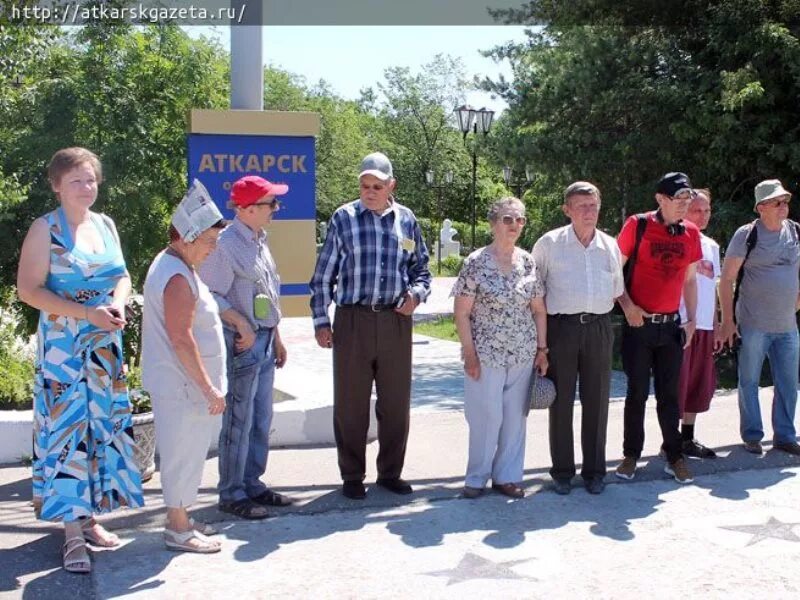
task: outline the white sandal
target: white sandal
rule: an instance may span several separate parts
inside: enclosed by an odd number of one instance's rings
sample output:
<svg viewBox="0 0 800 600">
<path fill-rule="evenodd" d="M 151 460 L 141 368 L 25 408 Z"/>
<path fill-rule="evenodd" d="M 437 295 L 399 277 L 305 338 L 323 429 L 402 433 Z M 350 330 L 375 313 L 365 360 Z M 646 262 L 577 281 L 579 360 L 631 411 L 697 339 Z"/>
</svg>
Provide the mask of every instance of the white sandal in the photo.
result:
<svg viewBox="0 0 800 600">
<path fill-rule="evenodd" d="M 91 572 L 91 563 L 83 536 L 74 536 L 66 540 L 62 547 L 63 568 L 67 571 L 73 573 L 78 573 L 85 574 Z M 82 548 L 85 553 L 85 557 L 75 558 L 67 558 Z"/>
<path fill-rule="evenodd" d="M 168 529 L 164 529 L 164 539 L 166 547 L 171 550 L 205 554 L 215 553 L 220 551 L 221 547 L 218 543 L 208 539 L 201 533 L 193 529 L 188 530 L 185 532 L 178 532 Z M 196 545 L 190 544 L 193 539 L 200 543 Z"/>
<path fill-rule="evenodd" d="M 196 531 L 206 536 L 211 536 L 216 535 L 220 532 L 216 528 L 209 524 L 200 521 L 196 521 L 192 518 L 189 518 L 189 522 L 192 528 Z"/>
</svg>

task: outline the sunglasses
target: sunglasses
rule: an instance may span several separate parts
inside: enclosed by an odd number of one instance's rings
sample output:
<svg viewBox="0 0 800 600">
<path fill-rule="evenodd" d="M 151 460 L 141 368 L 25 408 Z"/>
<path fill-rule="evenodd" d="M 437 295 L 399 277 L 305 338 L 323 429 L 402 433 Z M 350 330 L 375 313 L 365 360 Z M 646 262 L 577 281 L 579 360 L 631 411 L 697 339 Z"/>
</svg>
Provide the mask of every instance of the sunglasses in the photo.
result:
<svg viewBox="0 0 800 600">
<path fill-rule="evenodd" d="M 676 202 L 685 203 L 689 202 L 696 196 L 696 192 L 692 190 L 688 190 L 686 191 L 682 191 L 675 195 L 670 197 L 672 201 Z"/>
<path fill-rule="evenodd" d="M 366 184 L 362 184 L 360 189 L 367 190 L 380 191 L 384 190 L 386 186 L 383 184 L 374 184 L 370 185 Z"/>
<path fill-rule="evenodd" d="M 274 210 L 279 210 L 281 206 L 280 202 L 278 200 L 274 200 L 271 202 L 257 202 L 251 205 L 254 206 L 268 206 L 272 208 Z"/>
<path fill-rule="evenodd" d="M 502 223 L 507 226 L 510 226 L 515 223 L 520 226 L 524 226 L 527 221 L 526 217 L 522 216 L 515 217 L 510 215 L 505 215 L 501 217 Z"/>
</svg>

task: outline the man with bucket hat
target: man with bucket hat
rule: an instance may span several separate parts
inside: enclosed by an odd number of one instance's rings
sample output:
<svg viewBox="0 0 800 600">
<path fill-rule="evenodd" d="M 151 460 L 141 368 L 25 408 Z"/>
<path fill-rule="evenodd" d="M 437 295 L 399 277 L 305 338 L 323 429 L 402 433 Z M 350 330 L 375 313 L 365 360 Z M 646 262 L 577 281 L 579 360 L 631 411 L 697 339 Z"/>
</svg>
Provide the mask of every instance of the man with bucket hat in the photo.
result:
<svg viewBox="0 0 800 600">
<path fill-rule="evenodd" d="M 722 338 L 732 347 L 737 336 L 742 340 L 738 352 L 738 394 L 740 414 L 740 432 L 746 451 L 761 455 L 764 434 L 758 396 L 759 381 L 765 355 L 769 360 L 774 387 L 772 413 L 773 447 L 800 457 L 800 446 L 797 442 L 794 421 L 797 398 L 798 366 L 800 359 L 800 342 L 796 320 L 796 312 L 800 302 L 798 274 L 800 267 L 800 225 L 788 219 L 791 195 L 776 178 L 760 182 L 755 188 L 755 211 L 760 215 L 755 221 L 739 228 L 729 243 L 723 266 L 719 292 L 722 315 Z"/>
<path fill-rule="evenodd" d="M 287 354 L 278 330 L 281 314 L 279 302 L 280 282 L 264 230 L 280 207 L 278 197 L 288 193 L 288 185 L 273 183 L 258 176 L 249 175 L 236 180 L 231 189 L 229 207 L 235 210 L 235 217 L 229 226 L 220 236 L 216 249 L 201 267 L 200 274 L 217 301 L 223 322 L 228 361 L 227 365 L 229 386 L 219 443 L 220 497 L 219 510 L 247 519 L 262 519 L 268 516 L 266 506 L 284 506 L 292 503 L 291 499 L 268 488 L 260 479 L 266 469 L 272 416 L 274 369 L 285 365 Z"/>
<path fill-rule="evenodd" d="M 377 459 L 378 485 L 395 494 L 410 494 L 414 490 L 402 477 L 410 417 L 412 313 L 430 294 L 431 275 L 428 267 L 428 256 L 419 225 L 412 211 L 398 203 L 393 196 L 395 184 L 391 162 L 384 154 L 377 152 L 364 157 L 359 170 L 360 198 L 338 208 L 334 213 L 311 282 L 311 306 L 316 339 L 320 347 L 333 349 L 334 383 L 334 429 L 344 496 L 353 499 L 365 499 L 366 442 L 370 418 L 370 400 L 373 382 L 376 386 L 379 451 Z M 330 302 L 337 303 L 333 329 L 328 314 Z"/>
</svg>

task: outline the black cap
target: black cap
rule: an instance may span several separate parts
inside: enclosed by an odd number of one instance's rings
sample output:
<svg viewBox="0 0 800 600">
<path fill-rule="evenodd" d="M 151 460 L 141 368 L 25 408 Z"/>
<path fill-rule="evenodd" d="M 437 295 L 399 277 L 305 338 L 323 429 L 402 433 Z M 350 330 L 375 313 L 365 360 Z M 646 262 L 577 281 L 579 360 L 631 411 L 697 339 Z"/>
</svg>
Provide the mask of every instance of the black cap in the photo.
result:
<svg viewBox="0 0 800 600">
<path fill-rule="evenodd" d="M 691 190 L 693 187 L 687 175 L 680 172 L 671 172 L 664 175 L 659 181 L 657 185 L 656 193 L 664 194 L 671 197 L 674 196 L 682 190 Z"/>
</svg>

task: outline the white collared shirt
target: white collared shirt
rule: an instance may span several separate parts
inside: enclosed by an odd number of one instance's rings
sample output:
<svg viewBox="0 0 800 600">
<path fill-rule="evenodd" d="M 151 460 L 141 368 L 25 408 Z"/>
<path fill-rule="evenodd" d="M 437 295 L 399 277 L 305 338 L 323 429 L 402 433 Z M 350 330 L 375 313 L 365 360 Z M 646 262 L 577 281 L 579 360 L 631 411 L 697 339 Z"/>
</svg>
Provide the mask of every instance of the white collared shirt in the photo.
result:
<svg viewBox="0 0 800 600">
<path fill-rule="evenodd" d="M 594 237 L 587 247 L 580 243 L 571 224 L 546 233 L 536 243 L 532 251 L 540 277 L 545 284 L 545 300 L 548 314 L 607 313 L 613 308 L 614 299 L 623 293 L 623 280 L 620 251 L 614 238 L 596 229 Z"/>
</svg>

